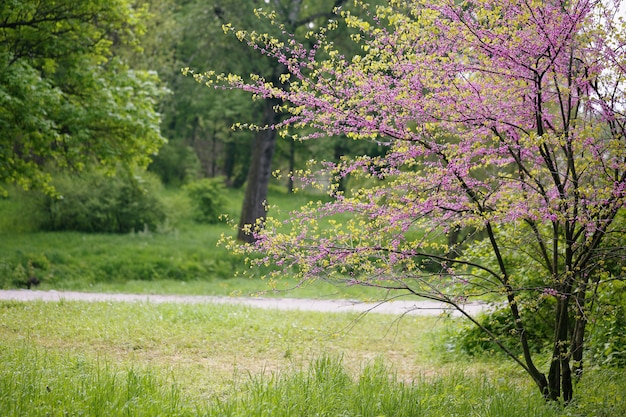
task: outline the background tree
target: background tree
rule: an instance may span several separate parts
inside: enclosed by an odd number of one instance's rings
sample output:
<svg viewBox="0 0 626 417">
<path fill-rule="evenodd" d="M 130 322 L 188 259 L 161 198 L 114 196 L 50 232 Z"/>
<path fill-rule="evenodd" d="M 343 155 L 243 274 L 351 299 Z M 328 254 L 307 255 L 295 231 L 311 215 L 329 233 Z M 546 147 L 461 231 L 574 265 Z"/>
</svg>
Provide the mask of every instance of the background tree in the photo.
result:
<svg viewBox="0 0 626 417">
<path fill-rule="evenodd" d="M 277 135 L 274 128 L 261 128 L 255 138 L 250 167 L 248 172 L 246 188 L 239 224 L 238 239 L 245 242 L 252 242 L 256 239 L 247 226 L 263 223 L 267 212 L 267 191 L 272 169 L 272 163 Z M 301 0 L 275 0 L 272 4 L 275 13 L 273 18 L 282 23 L 285 32 L 294 34 L 301 28 L 308 28 L 322 24 L 331 17 L 333 8 L 341 6 L 346 0 L 335 0 L 330 4 L 326 2 L 304 2 Z M 281 122 L 281 114 L 276 110 L 283 102 L 279 97 L 266 96 L 263 101 L 263 111 L 260 126 L 265 127 L 271 127 Z M 282 77 L 289 73 L 284 62 L 277 61 L 264 75 L 269 82 L 277 85 L 283 83 Z M 291 149 L 290 156 L 291 156 L 295 149 Z"/>
<path fill-rule="evenodd" d="M 224 176 L 229 186 L 240 187 L 245 181 L 250 155 L 250 144 L 253 134 L 246 131 L 234 131 L 230 128 L 236 121 L 259 112 L 257 103 L 253 103 L 240 91 L 212 91 L 208 89 L 199 89 L 193 80 L 181 76 L 180 69 L 184 67 L 203 67 L 210 61 L 218 71 L 253 72 L 264 72 L 268 60 L 256 57 L 236 40 L 223 36 L 222 25 L 229 20 L 248 26 L 256 22 L 252 10 L 259 5 L 254 0 L 243 0 L 227 2 L 219 1 L 179 0 L 172 20 L 181 32 L 175 34 L 175 40 L 172 46 L 174 63 L 164 77 L 172 93 L 163 106 L 164 119 L 163 133 L 170 141 L 151 168 L 159 173 L 165 182 L 185 182 L 185 176 L 189 174 L 181 165 L 193 168 L 196 160 L 200 167 L 192 176 L 212 177 Z M 241 12 L 249 9 L 249 13 Z"/>
<path fill-rule="evenodd" d="M 269 128 L 261 128 L 256 130 L 249 167 L 247 173 L 245 193 L 240 220 L 239 239 L 243 241 L 251 242 L 255 239 L 252 234 L 247 233 L 248 227 L 244 226 L 262 222 L 266 214 L 266 206 L 267 192 L 272 170 L 272 164 L 276 143 L 276 130 Z M 272 10 L 270 19 L 259 21 L 252 25 L 248 25 L 241 21 L 241 8 L 235 8 L 234 19 L 229 19 L 224 15 L 224 11 L 233 7 L 218 6 L 221 12 L 220 17 L 223 21 L 225 31 L 241 28 L 248 29 L 255 33 L 263 33 L 267 26 L 269 20 L 280 23 L 283 28 L 282 38 L 288 33 L 299 33 L 323 24 L 331 17 L 333 8 L 342 5 L 346 0 L 338 0 L 322 2 L 311 2 L 299 0 L 273 0 L 264 3 Z M 256 125 L 266 127 L 273 126 L 280 122 L 282 115 L 276 110 L 281 103 L 280 99 L 272 97 L 265 97 L 259 104 L 259 116 Z M 262 62 L 263 70 L 250 71 L 251 73 L 262 74 L 273 83 L 280 83 L 282 78 L 287 72 L 284 63 L 272 61 L 266 61 L 263 56 L 255 58 L 247 62 Z M 289 159 L 294 160 L 295 145 L 288 151 Z M 212 65 L 212 71 L 220 73 L 222 68 L 218 65 Z M 262 12 L 262 8 L 257 8 L 257 12 Z M 245 73 L 240 71 L 233 71 L 237 73 Z M 188 64 L 186 68 L 192 67 Z"/>
<path fill-rule="evenodd" d="M 309 280 L 324 278 L 353 285 L 377 286 L 393 298 L 411 294 L 447 303 L 482 329 L 509 357 L 528 373 L 546 398 L 572 400 L 574 375 L 582 375 L 586 330 L 597 295 L 624 277 L 624 211 L 626 192 L 625 44 L 626 29 L 614 19 L 615 9 L 593 0 L 524 2 L 494 0 L 433 2 L 397 1 L 371 12 L 376 17 L 365 21 L 346 11 L 340 12 L 347 25 L 359 31 L 351 36 L 363 52 L 348 59 L 320 32 L 312 49 L 294 40 L 285 41 L 241 33 L 288 69 L 279 81 L 259 77 L 248 83 L 234 76 L 217 80 L 281 103 L 290 116 L 274 127 L 288 135 L 306 125 L 305 138 L 348 137 L 382 143 L 391 147 L 383 157 L 358 157 L 329 166 L 321 173 L 339 177 L 359 175 L 376 182 L 347 194 L 332 185 L 329 192 L 335 199 L 326 205 L 304 208 L 292 218 L 290 229 L 269 219 L 265 229 L 255 230 L 256 245 L 239 248 L 262 252 L 261 263 L 275 262 Z M 508 309 L 516 338 L 511 341 L 491 331 L 463 308 L 467 301 L 486 298 Z M 542 371 L 526 327 L 539 307 L 549 311 L 553 337 L 546 371 Z M 452 248 L 447 245 L 446 233 L 465 231 Z M 319 227 L 322 218 L 333 227 Z M 198 78 L 212 80 L 210 73 Z"/>
<path fill-rule="evenodd" d="M 111 169 L 118 165 L 146 165 L 164 141 L 159 130 L 160 117 L 154 108 L 162 92 L 155 73 L 130 69 L 122 58 L 111 53 L 117 47 L 138 47 L 137 38 L 142 32 L 142 11 L 126 0 L 105 0 L 43 2 L 27 1 L 4 1 L 0 6 L 0 129 L 2 137 L 0 144 L 0 183 L 16 183 L 25 188 L 38 187 L 51 193 L 49 169 L 65 168 L 82 169 L 85 163 L 98 163 Z"/>
</svg>

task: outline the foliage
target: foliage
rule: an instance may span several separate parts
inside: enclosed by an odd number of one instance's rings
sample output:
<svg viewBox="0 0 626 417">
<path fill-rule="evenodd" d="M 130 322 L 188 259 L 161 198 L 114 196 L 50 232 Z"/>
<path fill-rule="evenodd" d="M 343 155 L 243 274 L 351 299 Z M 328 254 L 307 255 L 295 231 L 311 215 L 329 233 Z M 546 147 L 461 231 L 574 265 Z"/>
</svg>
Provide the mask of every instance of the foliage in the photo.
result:
<svg viewBox="0 0 626 417">
<path fill-rule="evenodd" d="M 339 18 L 356 31 L 350 38 L 362 49 L 356 56 L 344 55 L 326 36 L 338 23 L 308 34 L 308 43 L 232 29 L 238 38 L 288 67 L 279 82 L 254 75 L 250 81 L 236 75 L 195 74 L 197 80 L 210 84 L 225 85 L 281 101 L 288 118 L 272 127 L 282 134 L 309 140 L 338 136 L 378 142 L 390 147 L 385 156 L 347 159 L 308 176 L 312 184 L 324 177 L 362 176 L 381 180 L 378 184 L 346 194 L 333 182 L 329 191 L 335 200 L 323 206 L 310 205 L 294 215 L 287 233 L 282 222 L 264 221 L 265 230 L 255 229 L 256 244 L 239 250 L 261 252 L 260 263 L 274 263 L 297 271 L 304 280 L 327 279 L 389 289 L 392 296 L 416 295 L 449 303 L 480 328 L 481 323 L 463 310 L 465 301 L 487 297 L 507 309 L 517 337 L 518 356 L 483 325 L 482 330 L 531 377 L 546 398 L 568 402 L 573 398 L 573 376 L 582 374 L 587 324 L 599 291 L 607 291 L 624 276 L 624 265 L 623 229 L 616 220 L 626 203 L 626 122 L 622 110 L 626 103 L 624 54 L 626 31 L 623 23 L 614 18 L 619 2 L 607 5 L 595 0 L 527 2 L 484 0 L 477 2 L 398 1 L 367 11 L 364 19 L 346 10 L 338 10 Z M 539 369 L 523 316 L 534 314 L 533 308 L 523 308 L 521 300 L 552 301 L 551 359 L 544 371 Z M 523 272 L 533 270 L 538 281 L 528 281 Z M 328 218 L 332 228 L 320 228 L 320 218 Z M 477 244 L 485 250 L 467 250 Z"/>
<path fill-rule="evenodd" d="M 4 237 L 2 247 L 3 255 L 0 261 L 0 287 L 4 289 L 34 287 L 49 290 L 94 290 L 120 292 L 131 292 L 136 291 L 230 295 L 233 291 L 249 289 L 251 293 L 268 287 L 263 283 L 247 283 L 245 279 L 224 285 L 223 280 L 232 279 L 241 268 L 242 260 L 237 256 L 214 247 L 219 235 L 225 231 L 223 227 L 216 230 L 201 229 L 193 233 L 148 233 L 141 231 L 135 234 L 115 235 L 80 234 L 71 232 L 33 233 L 19 237 Z M 185 286 L 188 281 L 195 284 Z"/>
<path fill-rule="evenodd" d="M 160 134 L 160 117 L 154 108 L 164 92 L 155 73 L 129 68 L 124 60 L 112 54 L 115 47 L 137 47 L 137 37 L 142 31 L 142 10 L 135 9 L 129 0 L 105 0 L 41 2 L 33 0 L 2 2 L 0 6 L 0 129 L 2 136 L 0 147 L 0 184 L 15 183 L 26 189 L 39 188 L 51 195 L 49 168 L 82 169 L 85 164 L 96 162 L 112 170 L 118 165 L 146 165 L 164 141 Z"/>
<path fill-rule="evenodd" d="M 188 194 L 191 199 L 195 209 L 194 219 L 198 222 L 203 223 L 217 223 L 225 211 L 226 202 L 224 197 L 225 187 L 223 178 L 218 177 L 216 178 L 209 178 L 196 181 L 185 185 L 184 189 Z"/>
<path fill-rule="evenodd" d="M 295 152 L 300 147 L 294 140 L 287 144 L 287 163 L 276 163 L 274 155 L 277 142 L 276 126 L 288 115 L 279 108 L 282 102 L 281 98 L 260 94 L 254 94 L 254 102 L 258 102 L 254 117 L 245 116 L 245 121 L 255 121 L 251 124 L 238 122 L 234 123 L 235 129 L 253 132 L 252 152 L 249 165 L 246 171 L 246 188 L 240 220 L 238 239 L 247 242 L 252 242 L 255 238 L 248 230 L 248 224 L 262 224 L 266 214 L 266 205 L 268 184 L 273 170 L 288 165 L 287 172 L 294 172 L 298 159 Z M 275 37 L 261 34 L 260 38 L 272 39 L 278 42 L 286 42 L 293 37 L 307 43 L 305 35 L 309 29 L 318 27 L 334 17 L 331 9 L 348 6 L 349 2 L 345 0 L 321 1 L 277 0 L 268 4 L 267 8 L 254 8 L 254 15 L 269 17 L 250 25 L 247 20 L 237 16 L 233 19 L 224 19 L 220 28 L 226 33 L 234 35 L 228 39 L 242 41 L 244 32 L 236 29 L 243 28 L 254 34 L 264 33 L 270 23 L 280 22 L 280 31 L 275 31 Z M 227 69 L 234 73 L 246 73 L 261 74 L 272 85 L 285 84 L 288 69 L 284 62 L 268 60 L 264 55 L 258 55 L 248 61 L 254 69 L 242 71 Z M 215 74 L 225 70 L 222 65 L 212 63 L 210 73 Z M 196 66 L 186 65 L 183 70 L 183 74 L 192 74 Z M 343 44 L 344 32 L 338 31 L 335 37 L 339 44 Z M 293 188 L 293 179 L 288 175 L 287 187 L 290 192 Z M 197 75 L 195 80 L 209 86 L 213 85 Z M 334 151 L 337 156 L 341 148 L 337 147 Z M 238 90 L 230 88 L 217 88 L 228 90 Z M 214 9 L 224 11 L 221 6 Z M 247 53 L 254 52 L 251 48 Z"/>
<path fill-rule="evenodd" d="M 134 231 L 155 230 L 165 219 L 164 208 L 158 197 L 159 182 L 145 173 L 132 174 L 119 170 L 115 176 L 109 176 L 97 171 L 87 172 L 80 176 L 62 176 L 53 182 L 59 197 L 41 195 L 39 205 L 42 220 L 41 229 L 53 231 L 77 231 L 93 233 L 126 233 Z"/>
<path fill-rule="evenodd" d="M 591 360 L 598 364 L 615 366 L 622 369 L 626 364 L 626 287 L 623 282 L 618 282 L 607 291 L 603 292 L 599 295 L 597 303 L 600 307 L 595 307 L 598 309 L 593 316 L 593 320 L 590 324 L 590 339 L 589 343 Z"/>
<path fill-rule="evenodd" d="M 158 188 L 158 199 L 167 218 L 164 224 L 145 232 L 143 224 L 131 234 L 103 234 L 75 232 L 39 232 L 42 219 L 35 203 L 41 201 L 18 189 L 13 191 L 8 198 L 0 199 L 0 288 L 27 288 L 29 278 L 34 277 L 39 281 L 38 288 L 49 290 L 89 290 L 109 292 L 141 292 L 214 294 L 227 295 L 234 293 L 249 295 L 272 290 L 268 282 L 237 276 L 247 269 L 242 257 L 216 245 L 221 235 L 231 233 L 230 227 L 225 223 L 213 225 L 199 224 L 193 221 L 193 211 L 189 197 L 181 189 L 164 189 Z M 301 297 L 323 294 L 337 298 L 360 298 L 367 292 L 357 288 L 342 289 L 329 285 L 325 288 L 307 288 L 299 291 Z M 282 189 L 280 194 L 271 193 L 271 198 L 288 212 L 312 198 L 304 193 L 288 197 Z M 240 190 L 226 189 L 223 194 L 227 203 L 224 213 L 235 220 L 240 207 L 242 194 Z M 275 287 L 283 291 L 297 286 L 297 281 L 288 280 Z M 77 178 L 66 178 L 67 184 L 84 181 L 88 175 Z M 102 181 L 120 182 L 120 178 L 100 177 Z"/>
<path fill-rule="evenodd" d="M 235 40 L 223 36 L 221 26 L 228 21 L 236 21 L 253 28 L 252 9 L 258 6 L 252 0 L 241 0 L 225 2 L 215 1 L 193 0 L 179 3 L 172 16 L 172 22 L 178 30 L 172 36 L 173 64 L 164 78 L 173 94 L 163 103 L 163 132 L 174 150 L 192 149 L 200 165 L 200 177 L 225 176 L 229 185 L 238 187 L 243 184 L 249 164 L 252 133 L 232 131 L 231 127 L 240 117 L 259 114 L 259 106 L 239 91 L 213 91 L 206 89 L 198 90 L 194 81 L 182 76 L 179 69 L 186 66 L 200 67 L 211 63 L 220 70 L 249 72 L 264 69 L 268 60 L 256 59 Z M 177 169 L 174 160 L 167 158 L 158 158 L 159 173 Z"/>
<path fill-rule="evenodd" d="M 177 142 L 170 142 L 162 147 L 149 166 L 149 171 L 153 172 L 159 176 L 163 184 L 171 186 L 180 186 L 196 179 L 200 176 L 201 169 L 199 160 L 194 150 L 188 146 L 183 145 Z"/>
<path fill-rule="evenodd" d="M 516 327 L 510 316 L 509 312 L 505 309 L 500 309 L 477 318 L 481 326 L 467 326 L 457 338 L 460 349 L 468 354 L 473 355 L 501 353 L 496 347 L 491 339 L 483 329 L 488 330 L 491 334 L 498 335 L 499 341 L 515 354 L 522 355 L 523 351 L 519 347 Z M 536 311 L 533 315 L 524 315 L 523 327 L 528 331 L 527 337 L 532 347 L 534 353 L 542 353 L 549 345 L 553 330 L 555 324 L 544 321 L 544 317 L 549 315 L 549 311 Z"/>
<path fill-rule="evenodd" d="M 590 310 L 590 321 L 587 341 L 588 357 L 591 365 L 623 367 L 626 362 L 626 352 L 624 348 L 626 344 L 626 299 L 623 282 L 617 282 L 612 285 L 600 290 L 594 305 Z M 533 349 L 537 353 L 543 352 L 549 345 L 552 335 L 554 324 L 547 321 L 555 307 L 554 301 L 545 299 L 538 303 L 534 300 L 519 300 L 522 307 L 531 309 L 532 313 L 523 316 L 524 325 Z M 517 343 L 517 332 L 509 314 L 506 309 L 498 309 L 492 313 L 476 317 L 480 324 L 498 337 L 513 353 L 522 354 Z M 492 355 L 497 352 L 491 340 L 478 326 L 467 326 L 455 339 L 455 343 L 463 351 L 472 355 Z"/>
</svg>

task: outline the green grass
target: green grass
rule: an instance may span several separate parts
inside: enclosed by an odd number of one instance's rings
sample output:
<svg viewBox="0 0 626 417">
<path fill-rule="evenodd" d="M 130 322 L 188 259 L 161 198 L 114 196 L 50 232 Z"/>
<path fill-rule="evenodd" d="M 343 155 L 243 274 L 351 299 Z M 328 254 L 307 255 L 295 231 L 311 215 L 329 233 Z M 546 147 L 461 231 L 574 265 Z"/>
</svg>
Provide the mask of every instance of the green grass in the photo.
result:
<svg viewBox="0 0 626 417">
<path fill-rule="evenodd" d="M 469 358 L 446 350 L 445 344 L 458 326 L 454 319 L 430 317 L 405 317 L 398 322 L 394 316 L 371 314 L 360 318 L 353 314 L 331 314 L 256 310 L 242 306 L 127 303 L 35 302 L 1 302 L 0 307 L 0 416 L 55 416 L 74 415 L 97 416 L 193 416 L 384 416 L 624 416 L 626 405 L 622 393 L 626 378 L 623 371 L 590 370 L 576 388 L 577 401 L 566 409 L 545 403 L 527 376 L 507 362 L 496 359 Z"/>
<path fill-rule="evenodd" d="M 5 417 L 32 416 L 66 416 L 70 415 L 97 416 L 195 416 L 193 402 L 183 400 L 181 392 L 174 380 L 158 377 L 149 369 L 138 370 L 131 367 L 125 369 L 116 368 L 109 363 L 90 360 L 77 355 L 47 351 L 31 347 L 18 347 L 14 349 L 2 348 L 1 352 L 3 361 L 0 373 L 0 413 Z"/>
<path fill-rule="evenodd" d="M 401 381 L 380 359 L 369 364 L 354 377 L 346 372 L 339 360 L 322 356 L 307 369 L 294 372 L 264 375 L 252 378 L 239 390 L 241 394 L 220 404 L 220 411 L 225 415 L 250 416 L 305 416 L 309 415 L 330 416 L 476 416 L 555 416 L 555 410 L 529 391 L 506 382 L 497 384 L 486 378 L 472 378 L 460 372 L 429 378 L 422 377 L 412 382 Z"/>
<path fill-rule="evenodd" d="M 128 235 L 85 234 L 69 232 L 19 234 L 0 236 L 0 288 L 24 287 L 29 277 L 36 276 L 40 284 L 37 289 L 75 290 L 97 292 L 136 292 L 154 294 L 241 295 L 263 294 L 269 296 L 308 297 L 365 299 L 375 297 L 377 290 L 360 287 L 349 287 L 320 282 L 311 285 L 301 285 L 293 278 L 287 277 L 271 286 L 245 264 L 243 259 L 228 252 L 225 248 L 216 246 L 220 235 L 231 231 L 224 226 L 198 225 L 187 230 L 169 233 L 143 233 Z"/>
<path fill-rule="evenodd" d="M 0 339 L 4 342 L 26 343 L 66 352 L 79 352 L 83 355 L 111 360 L 116 363 L 150 362 L 166 369 L 180 368 L 183 378 L 217 392 L 232 376 L 233 368 L 254 373 L 295 365 L 302 365 L 324 351 L 344 355 L 346 366 L 356 369 L 360 362 L 376 357 L 382 351 L 391 363 L 403 364 L 403 375 L 419 374 L 422 370 L 431 368 L 434 360 L 442 366 L 434 351 L 433 345 L 444 329 L 436 325 L 447 319 L 407 317 L 398 322 L 394 316 L 372 314 L 357 320 L 360 316 L 352 314 L 332 314 L 263 310 L 231 305 L 205 305 L 122 303 L 84 303 L 72 302 L 48 303 L 37 302 L 29 303 L 7 302 L 0 305 Z"/>
</svg>

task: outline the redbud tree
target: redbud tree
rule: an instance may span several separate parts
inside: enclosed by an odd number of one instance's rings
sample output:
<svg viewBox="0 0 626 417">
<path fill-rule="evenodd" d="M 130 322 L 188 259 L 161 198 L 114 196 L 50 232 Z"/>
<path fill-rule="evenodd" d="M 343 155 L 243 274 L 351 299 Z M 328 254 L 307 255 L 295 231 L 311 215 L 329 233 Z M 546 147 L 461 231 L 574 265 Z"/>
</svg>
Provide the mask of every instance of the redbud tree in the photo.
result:
<svg viewBox="0 0 626 417">
<path fill-rule="evenodd" d="M 571 401 L 574 382 L 582 372 L 587 327 L 597 291 L 623 278 L 624 240 L 623 220 L 626 197 L 626 95 L 626 30 L 615 14 L 620 4 L 588 0 L 409 0 L 372 8 L 362 5 L 364 14 L 338 10 L 336 21 L 310 35 L 306 46 L 284 31 L 276 38 L 224 27 L 262 53 L 274 57 L 288 70 L 277 86 L 255 75 L 248 79 L 232 75 L 196 74 L 197 79 L 210 85 L 247 90 L 258 97 L 279 99 L 290 117 L 275 126 L 263 126 L 299 140 L 324 140 L 328 137 L 376 141 L 389 147 L 385 156 L 347 159 L 305 176 L 313 183 L 329 177 L 331 202 L 304 207 L 283 224 L 268 218 L 261 227 L 251 227 L 257 242 L 243 249 L 262 254 L 259 262 L 272 263 L 296 273 L 304 280 L 326 279 L 389 290 L 389 297 L 411 295 L 445 302 L 480 327 L 513 360 L 528 373 L 546 399 Z M 468 301 L 485 298 L 505 307 L 513 322 L 518 353 L 463 308 Z M 538 359 L 523 318 L 548 305 L 553 336 L 549 361 Z M 341 22 L 349 27 L 360 52 L 346 56 L 324 36 Z M 363 185 L 346 193 L 339 190 L 336 180 L 349 175 Z"/>
</svg>

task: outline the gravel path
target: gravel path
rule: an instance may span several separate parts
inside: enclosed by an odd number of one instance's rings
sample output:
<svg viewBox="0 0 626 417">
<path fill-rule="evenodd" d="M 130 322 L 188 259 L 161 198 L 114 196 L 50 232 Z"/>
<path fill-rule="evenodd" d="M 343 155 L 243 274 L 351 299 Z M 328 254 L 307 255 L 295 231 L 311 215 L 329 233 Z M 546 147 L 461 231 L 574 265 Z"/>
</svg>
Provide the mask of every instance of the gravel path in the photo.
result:
<svg viewBox="0 0 626 417">
<path fill-rule="evenodd" d="M 349 300 L 325 300 L 282 298 L 199 296 L 177 295 L 114 294 L 104 293 L 91 293 L 56 291 L 16 290 L 0 290 L 0 300 L 29 301 L 42 300 L 40 301 L 56 302 L 64 300 L 71 301 L 79 301 L 100 302 L 104 301 L 125 302 L 163 303 L 203 303 L 244 305 L 257 308 L 281 310 L 292 310 L 330 312 L 368 312 L 401 315 L 406 314 L 429 316 L 435 316 L 450 311 L 455 317 L 461 314 L 457 311 L 453 311 L 443 303 L 431 301 L 421 301 L 397 300 L 381 303 L 362 302 Z M 465 305 L 465 311 L 472 315 L 479 313 L 488 307 L 483 304 L 472 303 Z"/>
</svg>

